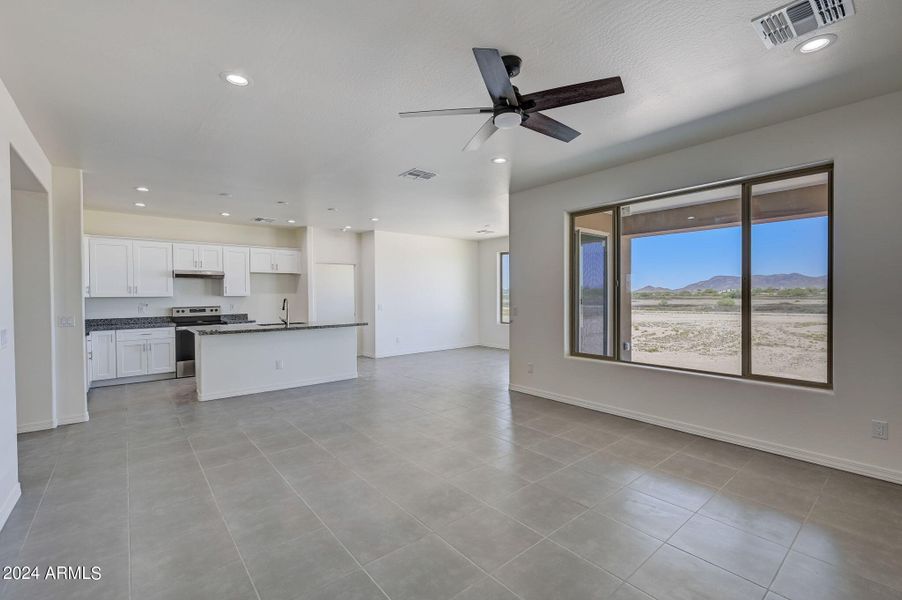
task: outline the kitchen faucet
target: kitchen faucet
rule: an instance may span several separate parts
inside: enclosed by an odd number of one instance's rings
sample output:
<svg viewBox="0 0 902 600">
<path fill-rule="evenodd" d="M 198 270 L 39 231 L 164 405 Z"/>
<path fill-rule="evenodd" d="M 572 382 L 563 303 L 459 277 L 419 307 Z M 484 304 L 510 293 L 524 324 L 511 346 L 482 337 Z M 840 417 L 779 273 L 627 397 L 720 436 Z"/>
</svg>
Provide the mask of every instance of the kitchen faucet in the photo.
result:
<svg viewBox="0 0 902 600">
<path fill-rule="evenodd" d="M 286 330 L 290 324 L 290 310 L 288 300 L 287 298 L 283 298 L 282 309 L 285 313 L 285 318 L 279 318 L 285 325 Z"/>
</svg>

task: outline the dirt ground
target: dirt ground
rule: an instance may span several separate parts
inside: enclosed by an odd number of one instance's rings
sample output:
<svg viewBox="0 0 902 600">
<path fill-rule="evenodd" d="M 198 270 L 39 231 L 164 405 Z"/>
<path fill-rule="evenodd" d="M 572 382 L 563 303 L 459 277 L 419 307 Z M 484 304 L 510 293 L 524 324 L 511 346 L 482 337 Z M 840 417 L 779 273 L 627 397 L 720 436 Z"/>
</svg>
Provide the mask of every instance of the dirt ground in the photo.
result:
<svg viewBox="0 0 902 600">
<path fill-rule="evenodd" d="M 741 373 L 740 352 L 740 316 L 738 312 L 688 312 L 643 310 L 635 306 L 632 315 L 632 360 L 636 362 L 696 369 L 733 374 Z M 826 381 L 826 356 L 827 320 L 824 314 L 753 313 L 752 361 L 753 373 L 814 381 Z"/>
</svg>

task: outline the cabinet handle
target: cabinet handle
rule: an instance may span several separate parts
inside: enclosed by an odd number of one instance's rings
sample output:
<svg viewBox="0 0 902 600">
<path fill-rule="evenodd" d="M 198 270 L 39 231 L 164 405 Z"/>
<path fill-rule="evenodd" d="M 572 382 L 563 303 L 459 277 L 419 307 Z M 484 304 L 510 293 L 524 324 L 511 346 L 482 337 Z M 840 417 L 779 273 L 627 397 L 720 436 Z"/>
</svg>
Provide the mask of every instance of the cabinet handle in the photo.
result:
<svg viewBox="0 0 902 600">
<path fill-rule="evenodd" d="M 138 295 L 138 286 L 136 286 L 138 285 L 134 286 L 134 294 L 137 295 Z"/>
</svg>

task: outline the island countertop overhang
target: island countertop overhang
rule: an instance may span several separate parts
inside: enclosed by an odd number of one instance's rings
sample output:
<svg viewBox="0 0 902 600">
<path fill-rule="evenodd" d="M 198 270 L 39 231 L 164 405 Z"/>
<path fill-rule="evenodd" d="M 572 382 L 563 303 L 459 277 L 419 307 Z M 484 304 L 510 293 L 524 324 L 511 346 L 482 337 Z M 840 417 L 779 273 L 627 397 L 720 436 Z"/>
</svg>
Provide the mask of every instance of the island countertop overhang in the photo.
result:
<svg viewBox="0 0 902 600">
<path fill-rule="evenodd" d="M 287 327 L 281 324 L 277 325 L 237 324 L 197 327 L 199 328 L 188 328 L 188 330 L 199 336 L 231 334 L 256 333 L 277 332 L 311 330 L 367 326 L 368 322 L 348 322 L 344 323 L 324 322 L 313 322 L 301 324 L 293 324 Z"/>
</svg>

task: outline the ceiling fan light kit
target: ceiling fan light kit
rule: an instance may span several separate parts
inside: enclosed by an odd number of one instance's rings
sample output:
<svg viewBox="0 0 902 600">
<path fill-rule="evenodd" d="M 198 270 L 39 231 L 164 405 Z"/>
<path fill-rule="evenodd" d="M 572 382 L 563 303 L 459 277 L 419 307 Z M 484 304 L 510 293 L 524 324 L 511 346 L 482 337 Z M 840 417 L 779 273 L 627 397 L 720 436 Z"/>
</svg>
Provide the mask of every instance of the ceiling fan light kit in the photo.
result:
<svg viewBox="0 0 902 600">
<path fill-rule="evenodd" d="M 492 102 L 492 107 L 461 108 L 406 112 L 398 113 L 401 117 L 446 116 L 480 114 L 489 114 L 488 119 L 464 147 L 464 151 L 476 150 L 499 129 L 510 129 L 521 126 L 561 141 L 568 142 L 579 136 L 579 132 L 539 112 L 545 110 L 593 100 L 624 93 L 621 77 L 613 77 L 551 89 L 524 95 L 512 84 L 511 79 L 519 74 L 522 64 L 520 57 L 513 55 L 502 56 L 498 50 L 493 48 L 474 48 L 473 53 Z"/>
</svg>

